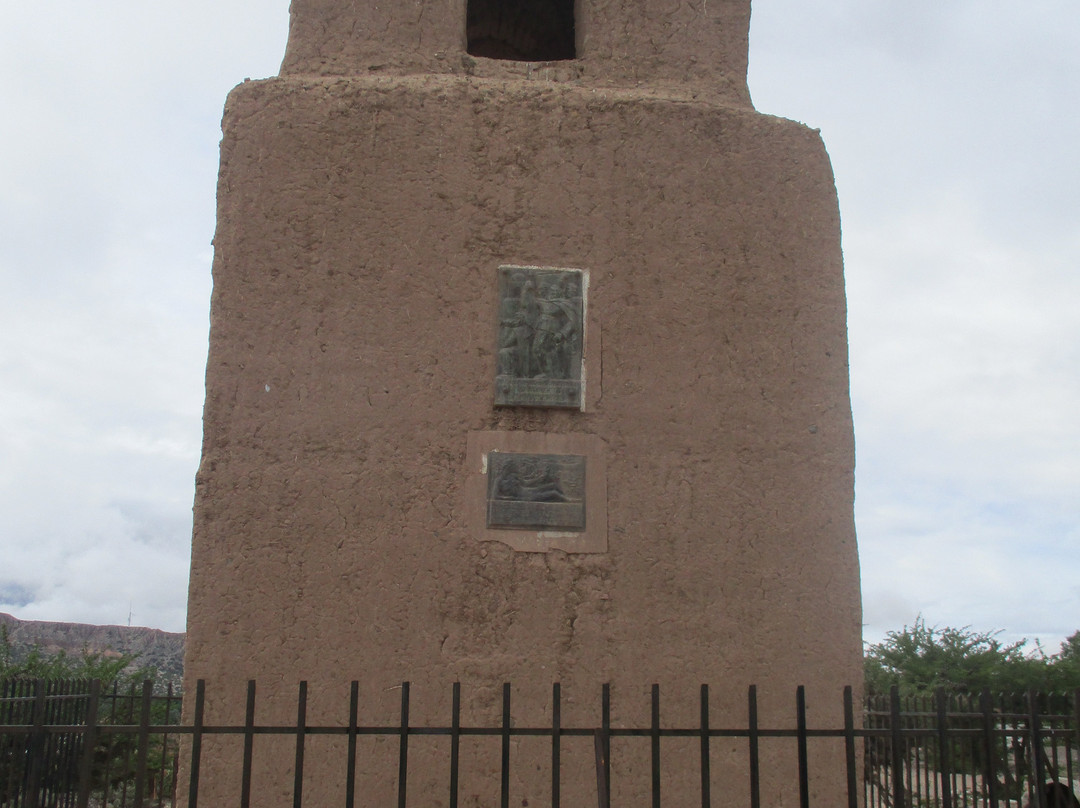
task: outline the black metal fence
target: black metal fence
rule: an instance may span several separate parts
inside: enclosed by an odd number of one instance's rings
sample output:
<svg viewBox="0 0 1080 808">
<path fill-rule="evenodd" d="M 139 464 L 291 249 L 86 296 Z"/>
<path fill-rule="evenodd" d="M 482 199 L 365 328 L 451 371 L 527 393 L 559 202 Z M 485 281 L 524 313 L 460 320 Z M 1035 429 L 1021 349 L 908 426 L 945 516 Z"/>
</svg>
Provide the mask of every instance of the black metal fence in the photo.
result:
<svg viewBox="0 0 1080 808">
<path fill-rule="evenodd" d="M 661 720 L 659 687 L 652 686 L 649 726 L 612 725 L 610 688 L 601 689 L 600 726 L 563 726 L 561 686 L 553 685 L 549 725 L 528 727 L 512 724 L 510 684 L 502 688 L 501 720 L 493 726 L 462 726 L 461 686 L 454 684 L 449 726 L 410 725 L 410 685 L 402 684 L 399 720 L 384 726 L 360 725 L 359 684 L 352 683 L 346 721 L 331 725 L 309 725 L 307 683 L 299 683 L 295 721 L 274 725 L 256 724 L 255 682 L 249 682 L 243 725 L 209 725 L 204 722 L 206 695 L 204 683 L 197 683 L 190 724 L 180 725 L 178 694 L 155 695 L 148 682 L 140 691 L 103 693 L 97 683 L 28 681 L 0 684 L 0 808 L 53 808 L 112 806 L 118 808 L 173 805 L 178 787 L 191 808 L 198 808 L 205 739 L 216 736 L 238 736 L 243 748 L 238 772 L 240 808 L 252 804 L 254 743 L 257 736 L 285 736 L 293 744 L 292 793 L 293 808 L 302 808 L 304 797 L 305 747 L 314 736 L 335 736 L 342 741 L 344 785 L 339 804 L 353 808 L 362 789 L 357 741 L 369 736 L 396 739 L 396 801 L 399 808 L 409 805 L 409 751 L 422 736 L 442 736 L 449 741 L 445 788 L 446 805 L 458 807 L 462 740 L 473 736 L 497 739 L 500 751 L 499 806 L 509 808 L 511 763 L 511 739 L 541 738 L 548 751 L 543 754 L 550 773 L 550 806 L 558 808 L 563 800 L 564 739 L 590 739 L 595 767 L 595 797 L 598 808 L 611 808 L 612 739 L 634 737 L 648 740 L 650 777 L 642 798 L 661 808 L 663 749 L 681 737 L 680 764 L 686 764 L 686 742 L 693 744 L 701 807 L 710 808 L 717 785 L 712 768 L 717 743 L 737 743 L 743 750 L 747 768 L 740 787 L 750 808 L 762 806 L 762 745 L 783 738 L 794 745 L 799 805 L 811 806 L 810 747 L 821 742 L 842 745 L 842 770 L 829 773 L 844 784 L 847 808 L 1080 808 L 1074 796 L 1080 774 L 1080 692 L 1059 696 L 945 696 L 901 699 L 897 693 L 869 697 L 857 712 L 850 687 L 843 691 L 843 726 L 809 727 L 803 687 L 795 695 L 795 725 L 781 728 L 760 725 L 756 687 L 748 689 L 745 722 L 720 728 L 711 724 L 708 686 L 701 685 L 697 725 L 671 728 Z M 188 737 L 187 780 L 177 784 L 178 738 Z"/>
<path fill-rule="evenodd" d="M 116 687 L 103 691 L 100 682 L 79 680 L 11 680 L 0 682 L 0 808 L 85 808 L 90 805 L 161 807 L 174 803 L 179 735 L 184 732 L 180 725 L 181 697 L 170 684 L 164 693 L 155 694 L 150 683 L 124 690 Z"/>
<path fill-rule="evenodd" d="M 947 694 L 939 690 L 934 696 L 900 697 L 895 689 L 888 695 L 868 696 L 864 709 L 866 806 L 939 806 L 943 808 L 996 808 L 1000 806 L 1039 806 L 1043 808 L 1080 808 L 1075 796 L 1080 773 L 1080 691 L 1069 694 Z"/>
</svg>

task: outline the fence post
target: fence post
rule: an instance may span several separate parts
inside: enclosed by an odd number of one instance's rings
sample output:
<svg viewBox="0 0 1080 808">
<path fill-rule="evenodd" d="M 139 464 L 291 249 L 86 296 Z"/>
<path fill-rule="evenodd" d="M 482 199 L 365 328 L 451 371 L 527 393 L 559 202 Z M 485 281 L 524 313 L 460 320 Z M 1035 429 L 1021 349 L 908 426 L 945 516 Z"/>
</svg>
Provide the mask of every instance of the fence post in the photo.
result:
<svg viewBox="0 0 1080 808">
<path fill-rule="evenodd" d="M 801 808 L 809 808 L 808 758 L 807 745 L 807 728 L 805 686 L 801 685 L 797 687 L 797 738 L 800 804 Z"/>
<path fill-rule="evenodd" d="M 148 680 L 143 682 L 138 739 L 138 747 L 136 755 L 136 778 L 134 800 L 134 808 L 143 808 L 147 775 L 147 767 L 152 690 L 152 682 Z"/>
<path fill-rule="evenodd" d="M 347 734 L 347 759 L 345 808 L 353 808 L 355 801 L 356 771 L 358 717 L 359 683 L 356 679 L 350 682 L 350 695 L 349 722 Z M 454 808 L 453 800 L 450 808 Z"/>
<path fill-rule="evenodd" d="M 988 689 L 984 689 L 980 695 L 980 706 L 982 714 L 983 726 L 984 763 L 983 782 L 987 789 L 987 793 L 990 808 L 998 808 L 997 787 L 997 780 L 994 762 L 994 745 L 993 741 L 994 725 L 994 720 L 991 695 Z"/>
<path fill-rule="evenodd" d="M 849 685 L 844 687 L 843 696 L 843 702 L 845 729 L 844 733 L 845 741 L 845 756 L 848 798 L 848 808 L 858 808 L 858 788 L 856 762 L 856 740 L 854 722 L 853 687 Z"/>
<path fill-rule="evenodd" d="M 1076 748 L 1080 751 L 1080 688 L 1073 690 L 1073 706 L 1074 712 L 1072 717 Z M 1072 780 L 1072 771 L 1070 767 L 1069 771 L 1070 775 L 1070 783 Z M 1071 756 L 1069 760 L 1071 765 Z"/>
<path fill-rule="evenodd" d="M 756 692 L 756 685 L 750 685 L 748 692 L 748 733 L 750 780 L 750 794 L 751 808 L 760 808 L 760 773 L 758 716 Z"/>
<path fill-rule="evenodd" d="M 97 737 L 99 700 L 101 685 L 100 679 L 95 679 L 90 682 L 90 691 L 85 722 L 86 728 L 83 733 L 83 749 L 79 772 L 79 786 L 77 800 L 77 808 L 88 808 L 91 788 L 92 768 Z"/>
<path fill-rule="evenodd" d="M 196 684 L 196 698 L 192 732 L 192 744 L 189 785 L 188 808 L 197 808 L 199 779 L 200 773 L 202 736 L 205 702 L 205 680 L 199 679 Z"/>
<path fill-rule="evenodd" d="M 510 728 L 511 721 L 510 716 L 511 688 L 510 683 L 506 682 L 503 686 L 503 699 L 501 745 L 501 785 L 500 804 L 501 808 L 509 808 Z"/>
<path fill-rule="evenodd" d="M 164 802 L 166 791 L 167 774 L 170 770 L 170 766 L 167 761 L 169 746 L 169 731 L 167 727 L 161 737 L 162 761 L 157 791 L 158 797 L 158 808 L 162 808 Z M 164 724 L 173 725 L 172 714 L 172 705 L 174 698 L 174 684 L 170 681 L 167 685 L 165 700 Z M 176 776 L 175 753 L 171 768 L 172 792 L 172 801 L 175 805 L 175 780 Z"/>
<path fill-rule="evenodd" d="M 604 781 L 609 800 L 610 796 L 611 776 L 611 749 L 610 745 L 611 717 L 610 683 L 605 683 L 602 687 L 602 713 L 601 717 L 604 767 Z"/>
<path fill-rule="evenodd" d="M 1046 778 L 1045 771 L 1041 730 L 1037 700 L 1034 691 L 1028 690 L 1027 694 L 1028 710 L 1028 721 L 1031 747 L 1033 788 L 1039 808 L 1047 808 L 1046 801 L 1046 794 L 1044 786 Z"/>
<path fill-rule="evenodd" d="M 935 692 L 938 730 L 939 758 L 939 771 L 942 795 L 942 808 L 952 808 L 952 783 L 951 774 L 952 770 L 951 749 L 947 731 L 947 697 L 944 689 L 939 687 Z"/>
<path fill-rule="evenodd" d="M 701 767 L 701 802 L 702 808 L 711 808 L 711 784 L 709 714 L 709 689 L 707 684 L 702 684 L 700 690 Z"/>
<path fill-rule="evenodd" d="M 306 731 L 307 681 L 301 681 L 299 685 L 297 711 L 296 744 L 294 775 L 293 808 L 301 808 L 302 803 L 304 758 Z"/>
<path fill-rule="evenodd" d="M 901 730 L 901 721 L 900 702 L 898 686 L 894 685 L 890 687 L 890 718 L 892 763 L 893 775 L 893 802 L 894 808 L 904 808 L 905 804 L 904 769 L 904 748 Z"/>
<path fill-rule="evenodd" d="M 652 785 L 652 808 L 661 808 L 661 802 L 660 793 L 661 789 L 660 768 L 660 718 L 659 685 L 654 683 L 651 690 L 651 763 Z"/>
<path fill-rule="evenodd" d="M 554 683 L 552 697 L 552 761 L 551 804 L 552 808 L 560 808 L 561 789 L 561 683 Z"/>
<path fill-rule="evenodd" d="M 407 680 L 401 684 L 401 706 L 400 710 L 398 792 L 398 808 L 406 808 L 407 790 L 408 729 L 409 725 L 409 692 L 410 684 Z"/>
<path fill-rule="evenodd" d="M 251 792 L 251 776 L 253 760 L 253 748 L 256 689 L 256 680 L 249 680 L 247 686 L 245 712 L 245 725 L 241 780 L 241 799 L 240 804 L 241 808 L 249 808 Z"/>
<path fill-rule="evenodd" d="M 598 808 L 610 808 L 609 784 L 606 773 L 608 763 L 607 756 L 607 740 L 606 733 L 603 728 L 594 730 L 594 749 L 596 768 Z"/>
<path fill-rule="evenodd" d="M 601 728 L 594 731 L 594 748 L 596 765 L 598 806 L 602 808 L 610 808 L 610 683 L 605 683 L 602 687 L 601 720 Z"/>
<path fill-rule="evenodd" d="M 460 742 L 460 701 L 461 687 L 460 682 L 454 682 L 452 689 L 452 713 L 451 736 L 450 783 L 450 789 L 449 808 L 457 808 L 458 802 L 459 780 Z"/>
<path fill-rule="evenodd" d="M 38 808 L 40 799 L 40 786 L 45 744 L 44 718 L 46 682 L 42 679 L 36 679 L 34 685 L 34 704 L 32 714 L 32 721 L 33 727 L 30 742 L 30 764 L 27 783 L 27 808 Z"/>
</svg>

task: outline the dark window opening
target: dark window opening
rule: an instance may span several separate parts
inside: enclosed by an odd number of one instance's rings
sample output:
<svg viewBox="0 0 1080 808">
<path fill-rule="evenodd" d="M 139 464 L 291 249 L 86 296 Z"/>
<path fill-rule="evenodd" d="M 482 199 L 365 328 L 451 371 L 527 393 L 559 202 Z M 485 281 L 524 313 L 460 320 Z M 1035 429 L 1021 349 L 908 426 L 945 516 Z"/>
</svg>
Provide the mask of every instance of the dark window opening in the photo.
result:
<svg viewBox="0 0 1080 808">
<path fill-rule="evenodd" d="M 575 58 L 574 0 L 468 0 L 467 13 L 467 51 L 474 56 L 506 60 L 535 61 L 567 60 Z"/>
</svg>

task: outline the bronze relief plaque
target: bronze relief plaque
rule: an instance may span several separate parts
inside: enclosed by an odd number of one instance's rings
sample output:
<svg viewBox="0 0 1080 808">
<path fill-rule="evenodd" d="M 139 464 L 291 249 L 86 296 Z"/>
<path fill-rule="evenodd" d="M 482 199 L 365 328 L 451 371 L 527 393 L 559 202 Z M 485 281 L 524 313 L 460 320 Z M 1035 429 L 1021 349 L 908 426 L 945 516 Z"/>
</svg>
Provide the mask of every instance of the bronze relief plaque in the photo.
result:
<svg viewBox="0 0 1080 808">
<path fill-rule="evenodd" d="M 491 452 L 488 458 L 487 527 L 538 530 L 584 531 L 586 519 L 585 494 L 585 477 L 586 457 L 579 455 L 539 454 Z"/>
<path fill-rule="evenodd" d="M 526 406 L 582 409 L 583 399 L 584 312 L 586 277 L 582 270 L 513 266 L 499 267 L 498 294 L 499 299 L 495 404 L 499 406 Z"/>
</svg>

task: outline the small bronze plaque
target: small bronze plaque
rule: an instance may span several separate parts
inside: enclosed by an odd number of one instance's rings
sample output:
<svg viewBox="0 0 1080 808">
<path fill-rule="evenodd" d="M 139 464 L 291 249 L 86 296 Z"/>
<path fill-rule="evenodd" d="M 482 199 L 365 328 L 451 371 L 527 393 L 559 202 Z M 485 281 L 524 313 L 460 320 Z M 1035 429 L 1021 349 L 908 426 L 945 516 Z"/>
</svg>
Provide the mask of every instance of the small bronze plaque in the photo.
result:
<svg viewBox="0 0 1080 808">
<path fill-rule="evenodd" d="M 492 528 L 571 531 L 585 531 L 585 457 L 578 455 L 532 454 L 492 452 L 488 456 L 488 482 L 487 527 Z"/>
<path fill-rule="evenodd" d="M 495 405 L 508 406 L 556 407 L 580 409 L 582 405 L 583 314 L 584 310 L 584 273 L 580 270 L 509 266 L 499 268 L 499 320 Z"/>
</svg>

